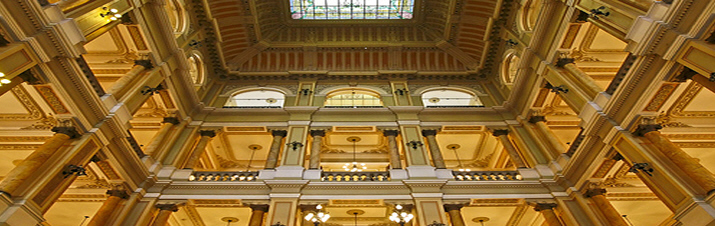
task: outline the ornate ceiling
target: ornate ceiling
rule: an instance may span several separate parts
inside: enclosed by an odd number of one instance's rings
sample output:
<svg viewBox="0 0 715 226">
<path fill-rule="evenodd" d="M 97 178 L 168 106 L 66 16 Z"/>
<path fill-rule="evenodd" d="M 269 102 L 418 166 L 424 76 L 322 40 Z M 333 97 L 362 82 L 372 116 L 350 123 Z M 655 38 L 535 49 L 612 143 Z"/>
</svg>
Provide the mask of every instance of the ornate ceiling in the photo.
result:
<svg viewBox="0 0 715 226">
<path fill-rule="evenodd" d="M 388 71 L 414 74 L 418 73 L 427 74 L 446 71 L 462 75 L 474 75 L 483 67 L 489 45 L 487 32 L 491 29 L 498 14 L 499 7 L 496 1 L 484 0 L 416 0 L 415 5 L 415 18 L 408 20 L 295 20 L 290 17 L 289 2 L 284 0 L 214 0 L 209 2 L 210 12 L 218 31 L 217 38 L 218 53 L 232 76 L 275 74 L 325 74 L 354 71 L 384 73 Z"/>
</svg>

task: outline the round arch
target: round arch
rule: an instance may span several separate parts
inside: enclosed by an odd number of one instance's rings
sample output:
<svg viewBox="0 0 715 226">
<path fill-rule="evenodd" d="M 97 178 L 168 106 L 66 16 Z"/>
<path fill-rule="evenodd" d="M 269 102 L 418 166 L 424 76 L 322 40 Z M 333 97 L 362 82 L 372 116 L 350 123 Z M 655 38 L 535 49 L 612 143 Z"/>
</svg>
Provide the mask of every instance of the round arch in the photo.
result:
<svg viewBox="0 0 715 226">
<path fill-rule="evenodd" d="M 280 108 L 284 106 L 285 102 L 285 98 L 286 94 L 282 90 L 278 89 L 263 87 L 258 87 L 254 88 L 247 88 L 241 89 L 231 93 L 230 97 L 223 106 L 225 107 L 254 108 Z"/>
<path fill-rule="evenodd" d="M 380 93 L 374 90 L 365 88 L 357 87 L 349 87 L 347 88 L 342 88 L 334 89 L 329 92 L 325 94 L 326 98 L 325 101 L 324 106 L 329 107 L 374 107 L 383 106 Z"/>
<path fill-rule="evenodd" d="M 450 106 L 483 106 L 482 102 L 475 92 L 461 88 L 453 87 L 434 87 L 432 88 L 425 89 L 420 92 L 420 94 L 423 104 L 423 106 L 427 107 Z"/>
</svg>

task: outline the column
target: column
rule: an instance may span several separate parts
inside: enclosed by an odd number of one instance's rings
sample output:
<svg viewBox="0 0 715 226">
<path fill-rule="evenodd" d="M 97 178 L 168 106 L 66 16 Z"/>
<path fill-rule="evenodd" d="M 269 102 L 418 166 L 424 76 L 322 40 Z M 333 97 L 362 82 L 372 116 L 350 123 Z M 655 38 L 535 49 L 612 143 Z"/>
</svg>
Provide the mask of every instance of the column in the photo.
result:
<svg viewBox="0 0 715 226">
<path fill-rule="evenodd" d="M 252 211 L 249 222 L 249 226 L 261 226 L 263 225 L 263 221 L 264 215 L 268 210 L 269 209 L 269 205 L 263 204 L 261 205 L 249 205 L 252 210 Z"/>
<path fill-rule="evenodd" d="M 435 168 L 440 169 L 446 169 L 446 168 L 440 149 L 438 144 L 436 140 L 436 136 L 437 130 L 422 130 L 422 135 L 427 138 L 427 141 L 430 152 Z"/>
<path fill-rule="evenodd" d="M 198 143 L 187 160 L 185 165 L 184 166 L 185 169 L 193 169 L 203 153 L 204 153 L 206 147 L 212 138 L 216 136 L 216 132 L 213 130 L 202 130 L 200 131 L 201 137 Z"/>
<path fill-rule="evenodd" d="M 323 130 L 312 130 L 311 129 L 310 134 L 313 138 L 313 139 L 311 147 L 311 152 L 309 165 L 309 169 L 319 169 L 320 167 L 320 152 L 322 145 L 322 140 L 325 135 L 325 131 Z"/>
<path fill-rule="evenodd" d="M 106 92 L 109 94 L 119 95 L 119 92 L 132 82 L 140 73 L 146 70 L 153 68 L 150 60 L 136 60 L 134 65 L 131 70 L 114 83 L 113 86 Z"/>
<path fill-rule="evenodd" d="M 591 199 L 596 206 L 601 212 L 608 222 L 608 225 L 619 226 L 628 226 L 628 225 L 621 216 L 615 208 L 609 202 L 604 195 L 607 191 L 604 189 L 599 189 L 591 189 L 586 192 L 584 196 Z"/>
<path fill-rule="evenodd" d="M 515 147 L 511 142 L 508 137 L 509 130 L 503 129 L 496 129 L 498 130 L 493 130 L 493 131 L 492 135 L 498 138 L 506 150 L 515 166 L 518 168 L 525 168 L 527 167 L 521 156 L 518 151 Z"/>
<path fill-rule="evenodd" d="M 452 224 L 452 226 L 464 226 L 466 225 L 461 214 L 461 208 L 464 206 L 461 204 L 445 204 L 444 207 L 445 211 L 447 212 L 449 217 Z"/>
<path fill-rule="evenodd" d="M 691 157 L 685 152 L 674 144 L 661 134 L 658 130 L 663 127 L 659 125 L 640 125 L 638 129 L 635 133 L 635 135 L 641 136 L 651 143 L 658 150 L 675 164 L 679 168 L 705 190 L 709 194 L 715 191 L 715 178 L 711 172 L 701 165 L 698 161 Z"/>
<path fill-rule="evenodd" d="M 565 69 L 573 76 L 574 82 L 578 83 L 582 83 L 585 89 L 584 91 L 592 98 L 596 96 L 599 92 L 603 91 L 596 83 L 594 79 L 581 70 L 572 62 L 571 63 L 567 63 L 563 65 L 564 70 Z"/>
<path fill-rule="evenodd" d="M 121 190 L 109 190 L 105 193 L 109 195 L 107 199 L 95 214 L 91 221 L 86 226 L 105 226 L 115 210 L 122 210 L 117 208 L 122 199 L 126 199 L 129 197 L 125 191 Z"/>
<path fill-rule="evenodd" d="M 398 135 L 399 131 L 397 130 L 384 130 L 383 132 L 384 136 L 386 136 L 388 140 L 388 145 L 390 153 L 390 163 L 391 169 L 402 169 L 401 164 L 399 150 L 397 144 L 396 136 Z"/>
<path fill-rule="evenodd" d="M 302 216 L 301 214 L 302 224 L 300 225 L 305 226 L 312 226 L 313 224 L 313 223 L 307 220 L 305 220 L 305 216 L 312 212 L 316 211 L 316 206 L 318 205 L 299 205 L 299 209 L 301 210 Z"/>
<path fill-rule="evenodd" d="M 556 203 L 538 203 L 534 208 L 535 211 L 542 213 L 545 219 L 548 226 L 562 226 L 562 224 L 559 219 L 558 217 L 553 210 L 557 205 Z"/>
<path fill-rule="evenodd" d="M 0 192 L 12 196 L 17 188 L 31 175 L 41 167 L 65 142 L 71 139 L 79 136 L 75 128 L 73 127 L 56 127 L 51 130 L 56 133 L 35 151 L 22 161 L 19 165 L 12 169 L 0 183 Z"/>
<path fill-rule="evenodd" d="M 175 204 L 158 204 L 154 206 L 161 211 L 155 216 L 153 223 L 152 222 L 151 226 L 164 226 L 167 224 L 172 212 L 177 212 L 179 207 Z"/>
<path fill-rule="evenodd" d="M 706 88 L 712 92 L 715 92 L 715 82 L 704 76 L 695 71 L 691 70 L 691 69 L 686 67 L 681 74 L 682 74 L 683 78 L 688 79 L 690 79 Z M 712 74 L 711 77 L 712 79 Z"/>
<path fill-rule="evenodd" d="M 287 135 L 287 131 L 283 130 L 273 130 L 272 133 L 273 139 L 267 159 L 265 169 L 275 169 L 280 152 L 283 138 Z"/>
<path fill-rule="evenodd" d="M 173 126 L 179 124 L 179 122 L 178 118 L 174 117 L 165 117 L 159 130 L 152 138 L 150 144 L 146 147 L 144 152 L 148 155 L 152 156 L 152 157 L 156 158 L 155 152 L 160 145 L 165 139 L 167 135 Z"/>
<path fill-rule="evenodd" d="M 554 152 L 555 156 L 559 156 L 559 155 L 567 152 L 564 146 L 558 139 L 551 129 L 546 125 L 546 121 L 545 116 L 532 116 L 529 120 L 529 122 L 535 124 L 537 129 L 543 136 L 543 137 L 547 139 L 551 147 L 553 147 Z"/>
</svg>

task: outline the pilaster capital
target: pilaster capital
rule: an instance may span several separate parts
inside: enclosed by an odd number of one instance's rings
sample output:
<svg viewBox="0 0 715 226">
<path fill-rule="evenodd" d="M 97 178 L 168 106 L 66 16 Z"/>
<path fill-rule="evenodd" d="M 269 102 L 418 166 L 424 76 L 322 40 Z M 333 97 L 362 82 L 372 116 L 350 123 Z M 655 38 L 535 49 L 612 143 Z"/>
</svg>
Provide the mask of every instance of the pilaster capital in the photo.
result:
<svg viewBox="0 0 715 226">
<path fill-rule="evenodd" d="M 277 137 L 277 136 L 284 137 L 287 135 L 287 131 L 285 130 L 272 130 L 272 132 L 271 130 L 272 136 Z"/>
<path fill-rule="evenodd" d="M 550 210 L 558 206 L 556 203 L 536 203 L 534 207 L 534 210 L 538 212 L 542 211 L 543 210 Z"/>
<path fill-rule="evenodd" d="M 134 63 L 136 65 L 142 66 L 146 69 L 152 69 L 153 67 L 153 65 L 151 61 L 149 60 L 135 60 Z"/>
<path fill-rule="evenodd" d="M 437 132 L 437 130 L 435 129 L 424 129 L 426 130 L 422 130 L 422 135 L 426 137 L 429 136 L 436 136 Z"/>
<path fill-rule="evenodd" d="M 212 138 L 216 136 L 216 131 L 214 130 L 203 130 L 199 131 L 199 132 L 201 136 L 206 136 Z"/>
<path fill-rule="evenodd" d="M 399 134 L 399 130 L 383 130 L 383 135 L 386 136 L 397 136 Z"/>
<path fill-rule="evenodd" d="M 51 130 L 52 132 L 59 133 L 67 135 L 72 139 L 79 137 L 79 134 L 76 128 L 74 127 L 53 127 Z"/>
<path fill-rule="evenodd" d="M 107 195 L 112 196 L 118 197 L 122 199 L 128 199 L 129 197 L 129 196 L 125 190 L 108 190 L 106 193 Z"/>
<path fill-rule="evenodd" d="M 267 204 L 255 204 L 248 206 L 254 211 L 258 211 L 267 212 L 269 208 L 269 205 Z"/>
<path fill-rule="evenodd" d="M 641 136 L 641 137 L 650 132 L 657 131 L 663 128 L 661 125 L 657 124 L 641 124 L 643 125 L 639 125 L 637 129 L 632 133 L 637 136 Z"/>
<path fill-rule="evenodd" d="M 318 136 L 322 137 L 325 136 L 325 130 L 311 130 L 310 133 L 311 136 L 314 137 Z"/>
<path fill-rule="evenodd" d="M 585 197 L 590 198 L 594 196 L 601 195 L 605 195 L 607 193 L 606 189 L 600 188 L 594 188 L 596 189 L 591 189 L 587 190 L 584 194 Z"/>
<path fill-rule="evenodd" d="M 176 125 L 180 123 L 180 120 L 176 117 L 164 117 L 162 123 L 170 123 Z"/>
<path fill-rule="evenodd" d="M 534 115 L 529 118 L 528 122 L 533 123 L 542 122 L 546 122 L 545 116 L 539 115 Z"/>
<path fill-rule="evenodd" d="M 576 61 L 575 60 L 574 58 L 559 58 L 556 63 L 556 66 L 560 68 L 562 68 L 566 66 L 568 64 L 572 64 Z"/>
<path fill-rule="evenodd" d="M 447 212 L 454 210 L 460 211 L 461 209 L 464 205 L 462 204 L 444 204 L 444 210 Z"/>
<path fill-rule="evenodd" d="M 155 206 L 157 209 L 170 211 L 175 212 L 179 211 L 178 210 L 178 205 L 176 204 L 170 203 L 172 204 L 167 203 L 165 204 L 156 204 Z"/>
<path fill-rule="evenodd" d="M 496 137 L 503 136 L 505 136 L 509 134 L 509 130 L 507 129 L 495 129 L 492 131 L 492 135 Z"/>
</svg>

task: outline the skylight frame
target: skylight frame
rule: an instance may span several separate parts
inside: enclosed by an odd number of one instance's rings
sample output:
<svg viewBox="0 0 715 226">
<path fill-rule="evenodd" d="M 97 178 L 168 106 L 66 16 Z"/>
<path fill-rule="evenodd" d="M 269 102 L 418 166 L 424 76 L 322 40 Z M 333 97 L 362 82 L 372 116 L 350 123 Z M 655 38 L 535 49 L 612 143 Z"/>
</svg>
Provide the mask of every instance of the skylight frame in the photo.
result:
<svg viewBox="0 0 715 226">
<path fill-rule="evenodd" d="M 341 20 L 408 20 L 413 19 L 416 0 L 289 0 L 289 5 L 292 19 L 296 21 L 318 21 Z"/>
</svg>

